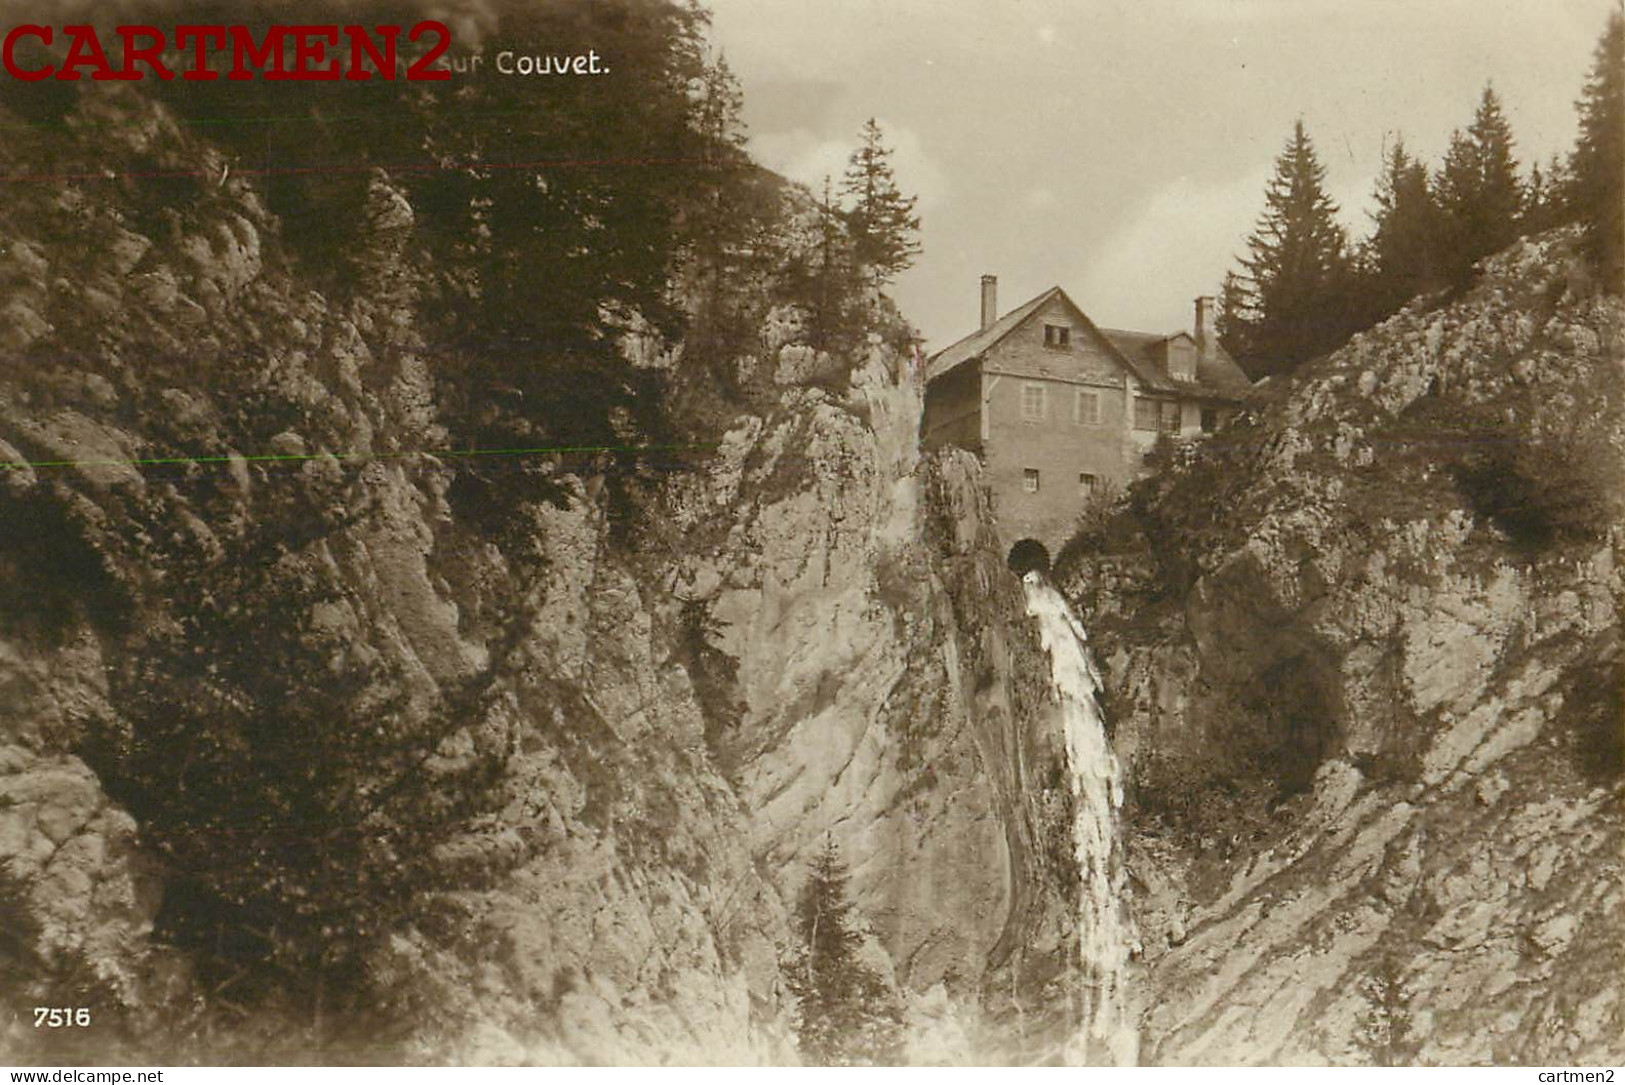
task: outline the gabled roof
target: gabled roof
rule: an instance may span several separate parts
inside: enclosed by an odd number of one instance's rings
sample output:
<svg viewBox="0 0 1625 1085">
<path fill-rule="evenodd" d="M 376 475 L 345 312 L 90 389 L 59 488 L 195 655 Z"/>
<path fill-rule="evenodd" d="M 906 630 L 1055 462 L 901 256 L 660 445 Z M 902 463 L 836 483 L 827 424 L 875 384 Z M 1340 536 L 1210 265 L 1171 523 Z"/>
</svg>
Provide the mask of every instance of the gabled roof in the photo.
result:
<svg viewBox="0 0 1625 1085">
<path fill-rule="evenodd" d="M 1188 332 L 1177 332 L 1172 335 L 1098 328 L 1059 286 L 1054 286 L 1005 314 L 988 327 L 976 331 L 940 351 L 930 359 L 925 373 L 928 383 L 981 356 L 1013 332 L 1051 300 L 1058 296 L 1078 317 L 1085 327 L 1141 384 L 1153 390 L 1182 394 L 1203 393 L 1229 398 L 1241 397 L 1250 389 L 1251 383 L 1222 347 L 1217 345 L 1212 358 L 1198 360 L 1197 381 L 1174 380 L 1167 375 L 1165 344 L 1177 337 L 1191 338 Z"/>
<path fill-rule="evenodd" d="M 1252 383 L 1223 347 L 1216 343 L 1212 357 L 1205 358 L 1198 354 L 1196 382 L 1175 380 L 1167 375 L 1165 344 L 1179 338 L 1194 339 L 1188 332 L 1180 331 L 1170 335 L 1115 329 L 1102 329 L 1103 334 L 1124 354 L 1156 372 L 1158 378 L 1153 387 L 1161 390 L 1189 392 L 1194 388 L 1199 391 L 1232 398 L 1244 395 L 1251 389 Z"/>
<path fill-rule="evenodd" d="M 933 357 L 927 367 L 926 381 L 934 380 L 966 362 L 978 358 L 1022 325 L 1037 311 L 1053 299 L 1059 297 L 1104 348 L 1142 383 L 1155 385 L 1157 378 L 1155 368 L 1147 369 L 1144 360 L 1128 357 L 1103 333 L 1059 286 L 1054 286 L 1003 316 L 988 327 L 977 331 L 944 349 Z"/>
<path fill-rule="evenodd" d="M 928 361 L 926 380 L 935 379 L 963 363 L 979 356 L 1014 330 L 1055 295 L 1064 293 L 1056 285 L 1003 316 L 987 327 L 972 333 L 939 352 Z"/>
</svg>

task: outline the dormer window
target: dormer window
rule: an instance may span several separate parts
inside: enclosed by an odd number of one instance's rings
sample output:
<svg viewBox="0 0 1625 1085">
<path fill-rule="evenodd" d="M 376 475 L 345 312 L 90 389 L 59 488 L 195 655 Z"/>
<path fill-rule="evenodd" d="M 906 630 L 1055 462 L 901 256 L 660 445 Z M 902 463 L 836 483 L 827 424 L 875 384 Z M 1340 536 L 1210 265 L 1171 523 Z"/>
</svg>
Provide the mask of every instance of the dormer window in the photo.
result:
<svg viewBox="0 0 1625 1085">
<path fill-rule="evenodd" d="M 1195 344 L 1180 336 L 1170 341 L 1167 348 L 1167 368 L 1169 376 L 1175 380 L 1193 382 L 1197 379 L 1197 350 Z"/>
<path fill-rule="evenodd" d="M 1069 348 L 1070 330 L 1068 326 L 1061 325 L 1045 324 L 1044 329 L 1044 341 L 1047 348 L 1064 350 Z"/>
</svg>

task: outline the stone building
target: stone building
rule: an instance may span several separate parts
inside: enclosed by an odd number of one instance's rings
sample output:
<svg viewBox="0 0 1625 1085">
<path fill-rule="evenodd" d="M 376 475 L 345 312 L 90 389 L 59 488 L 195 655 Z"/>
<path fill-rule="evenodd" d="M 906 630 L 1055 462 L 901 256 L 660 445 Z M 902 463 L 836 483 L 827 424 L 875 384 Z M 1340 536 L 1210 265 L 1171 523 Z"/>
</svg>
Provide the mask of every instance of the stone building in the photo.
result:
<svg viewBox="0 0 1625 1085">
<path fill-rule="evenodd" d="M 1144 472 L 1144 456 L 1160 434 L 1194 438 L 1218 430 L 1236 410 L 1251 383 L 1216 339 L 1214 298 L 1197 298 L 1194 330 L 1160 334 L 1098 328 L 1058 285 L 999 317 L 995 276 L 982 276 L 980 329 L 934 355 L 927 364 L 922 442 L 928 450 L 950 444 L 976 451 L 983 461 L 1006 547 L 1030 539 L 1044 546 L 1046 560 L 1070 535 L 1089 498 L 1104 486 L 1122 487 Z"/>
</svg>

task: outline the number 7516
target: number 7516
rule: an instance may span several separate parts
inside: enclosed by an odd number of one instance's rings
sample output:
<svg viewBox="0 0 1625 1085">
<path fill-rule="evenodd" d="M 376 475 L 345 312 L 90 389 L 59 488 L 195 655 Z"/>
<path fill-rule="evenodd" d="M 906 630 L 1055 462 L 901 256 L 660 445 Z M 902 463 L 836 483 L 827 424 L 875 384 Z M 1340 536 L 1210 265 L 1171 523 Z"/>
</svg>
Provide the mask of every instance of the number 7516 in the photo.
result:
<svg viewBox="0 0 1625 1085">
<path fill-rule="evenodd" d="M 60 1008 L 34 1007 L 34 1028 L 59 1028 L 75 1026 L 82 1027 L 90 1026 L 91 1021 L 90 1008 Z"/>
</svg>

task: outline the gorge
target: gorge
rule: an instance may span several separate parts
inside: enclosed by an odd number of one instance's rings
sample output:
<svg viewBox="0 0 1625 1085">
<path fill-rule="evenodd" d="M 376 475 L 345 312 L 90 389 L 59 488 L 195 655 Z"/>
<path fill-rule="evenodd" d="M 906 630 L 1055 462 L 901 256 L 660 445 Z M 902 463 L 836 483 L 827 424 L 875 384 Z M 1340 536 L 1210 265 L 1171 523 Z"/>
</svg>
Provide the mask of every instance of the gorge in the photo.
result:
<svg viewBox="0 0 1625 1085">
<path fill-rule="evenodd" d="M 958 448 L 921 453 L 922 391 L 908 321 L 872 283 L 855 282 L 830 328 L 795 298 L 827 237 L 808 193 L 753 171 L 750 266 L 734 270 L 749 334 L 675 337 L 628 319 L 616 344 L 630 374 L 558 361 L 559 412 L 591 413 L 578 388 L 621 380 L 602 434 L 496 445 L 484 409 L 546 392 L 504 355 L 437 340 L 462 241 L 425 252 L 437 190 L 377 167 L 341 181 L 356 239 L 339 278 L 301 248 L 303 223 L 213 137 L 138 88 L 98 86 L 25 136 L 64 173 L 115 174 L 23 190 L 1 213 L 0 282 L 0 507 L 0 1054 L 10 1062 L 571 1064 L 796 1063 L 796 1011 L 784 975 L 809 862 L 829 840 L 845 858 L 861 956 L 903 1006 L 901 1060 L 929 1064 L 1601 1064 L 1622 1060 L 1625 905 L 1619 686 L 1625 303 L 1588 277 L 1572 227 L 1521 238 L 1461 291 L 1425 297 L 1266 390 L 1218 434 L 1165 448 L 1157 473 L 1058 552 L 1051 575 L 1011 573 L 978 458 Z M 638 380 L 659 377 L 688 427 L 663 442 L 636 427 Z M 686 311 L 716 314 L 710 280 L 690 267 L 661 280 Z M 42 1034 L 29 1006 L 90 1006 L 95 1027 Z M 122 173 L 178 173 L 156 196 Z M 545 289 L 573 298 L 564 260 Z"/>
</svg>

